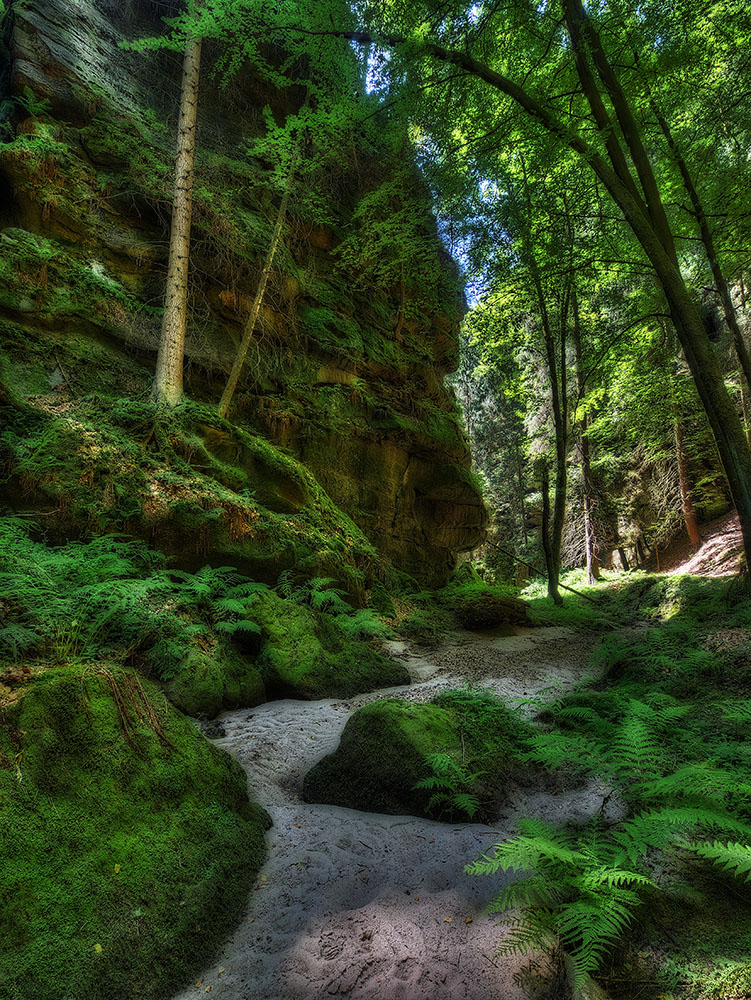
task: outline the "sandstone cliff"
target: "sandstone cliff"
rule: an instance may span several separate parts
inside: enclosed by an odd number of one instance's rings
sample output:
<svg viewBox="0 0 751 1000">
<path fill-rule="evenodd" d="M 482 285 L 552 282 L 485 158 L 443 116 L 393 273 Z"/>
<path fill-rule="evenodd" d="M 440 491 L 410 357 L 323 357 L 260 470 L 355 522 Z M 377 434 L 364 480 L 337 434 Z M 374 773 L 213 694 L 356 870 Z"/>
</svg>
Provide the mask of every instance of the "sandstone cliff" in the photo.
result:
<svg viewBox="0 0 751 1000">
<path fill-rule="evenodd" d="M 233 417 L 240 430 L 211 417 L 252 296 L 275 207 L 257 165 L 244 154 L 248 136 L 263 130 L 262 109 L 268 103 L 279 117 L 300 98 L 293 89 L 272 91 L 249 70 L 226 91 L 207 76 L 203 85 L 193 249 L 187 393 L 192 400 L 178 437 L 153 435 L 146 401 L 159 328 L 169 226 L 169 189 L 180 55 L 134 53 L 121 48 L 123 38 L 160 33 L 164 3 L 102 1 L 26 0 L 11 5 L 3 26 L 10 60 L 0 160 L 0 323 L 7 360 L 0 379 L 5 411 L 2 445 L 14 505 L 35 506 L 55 524 L 137 533 L 189 563 L 217 557 L 267 578 L 306 556 L 319 573 L 345 567 L 366 581 L 382 559 L 430 584 L 442 583 L 460 551 L 476 546 L 484 534 L 485 513 L 472 476 L 456 403 L 443 378 L 457 365 L 457 294 L 452 266 L 435 239 L 435 263 L 443 290 L 432 309 L 398 322 L 404 290 L 353 272 L 340 253 L 358 200 L 381 180 L 375 151 L 353 149 L 331 186 L 337 215 L 323 222 L 293 212 Z"/>
</svg>

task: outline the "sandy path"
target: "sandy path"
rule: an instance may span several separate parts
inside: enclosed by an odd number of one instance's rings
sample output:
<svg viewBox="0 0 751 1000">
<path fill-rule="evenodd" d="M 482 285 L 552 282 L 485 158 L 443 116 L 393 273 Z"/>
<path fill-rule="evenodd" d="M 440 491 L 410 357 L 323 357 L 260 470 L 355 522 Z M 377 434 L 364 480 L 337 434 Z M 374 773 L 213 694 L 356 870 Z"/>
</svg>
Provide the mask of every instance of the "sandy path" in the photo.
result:
<svg viewBox="0 0 751 1000">
<path fill-rule="evenodd" d="M 316 761 L 336 748 L 343 726 L 354 708 L 388 693 L 428 701 L 438 690 L 468 682 L 489 686 L 508 698 L 538 693 L 553 681 L 569 688 L 581 676 L 594 640 L 562 629 L 536 629 L 508 637 L 456 636 L 428 656 L 413 655 L 402 645 L 394 643 L 391 654 L 403 656 L 416 684 L 346 701 L 281 701 L 227 714 L 219 720 L 216 742 L 235 756 L 248 772 L 251 794 L 269 810 L 275 824 L 269 834 L 269 856 L 252 895 L 244 921 L 226 944 L 219 961 L 178 999 L 194 998 L 210 989 L 211 996 L 225 1000 L 306 1000 L 339 995 L 364 1000 L 521 1000 L 523 994 L 512 980 L 522 961 L 494 956 L 502 935 L 497 918 L 483 914 L 487 899 L 502 883 L 465 876 L 462 866 L 514 831 L 519 815 L 554 820 L 591 816 L 602 803 L 603 790 L 597 786 L 559 794 L 519 788 L 510 796 L 505 813 L 493 827 L 479 824 L 455 826 L 415 818 L 363 813 L 333 806 L 304 804 L 299 797 L 303 776 Z"/>
</svg>

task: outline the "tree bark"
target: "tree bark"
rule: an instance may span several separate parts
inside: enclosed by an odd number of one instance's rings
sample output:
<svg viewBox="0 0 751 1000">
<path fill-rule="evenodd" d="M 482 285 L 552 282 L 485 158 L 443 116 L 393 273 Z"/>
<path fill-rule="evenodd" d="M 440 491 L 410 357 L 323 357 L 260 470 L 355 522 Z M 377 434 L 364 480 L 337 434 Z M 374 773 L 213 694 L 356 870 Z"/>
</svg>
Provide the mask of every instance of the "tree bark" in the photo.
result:
<svg viewBox="0 0 751 1000">
<path fill-rule="evenodd" d="M 274 259 L 280 239 L 289 201 L 296 159 L 291 168 L 288 180 L 280 205 L 272 237 L 259 283 L 249 316 L 244 328 L 239 347 L 227 382 L 218 406 L 219 415 L 226 419 L 230 405 L 246 359 L 251 339 L 254 333 Z"/>
<path fill-rule="evenodd" d="M 676 261 L 674 240 L 669 229 L 665 230 L 662 220 L 666 218 L 659 191 L 635 121 L 630 113 L 623 113 L 623 105 L 627 103 L 603 50 L 597 32 L 588 24 L 586 39 L 600 76 L 616 109 L 619 126 L 636 166 L 646 200 L 634 199 L 631 187 L 618 176 L 619 164 L 613 161 L 613 171 L 597 159 L 590 161 L 625 216 L 656 272 L 664 291 L 679 339 L 715 438 L 741 525 L 747 564 L 751 566 L 751 452 L 735 407 L 726 389 L 720 365 L 708 336 L 697 305 L 691 297 Z M 596 120 L 597 100 L 601 101 L 588 67 L 580 69 L 585 60 L 578 60 L 577 65 L 581 86 Z M 562 0 L 567 20 L 586 18 L 579 0 Z M 581 33 L 569 28 L 573 47 L 581 46 Z"/>
<path fill-rule="evenodd" d="M 732 334 L 734 346 L 746 384 L 746 389 L 751 391 L 751 356 L 744 340 L 738 321 L 730 290 L 721 268 L 709 222 L 688 166 L 675 141 L 669 124 L 652 100 L 650 104 L 668 144 L 681 176 L 684 187 L 690 199 L 716 289 L 721 301 L 726 322 Z"/>
<path fill-rule="evenodd" d="M 525 496 L 525 487 L 522 464 L 519 449 L 518 440 L 514 441 L 516 467 L 519 496 L 521 519 L 521 525 L 524 541 L 525 549 L 528 544 L 527 519 Z"/>
<path fill-rule="evenodd" d="M 584 412 L 578 421 L 581 454 L 584 528 L 587 577 L 589 584 L 594 584 L 600 577 L 600 565 L 598 555 L 598 545 L 593 520 L 592 510 L 593 506 L 591 479 L 590 445 L 588 435 L 588 418 Z M 585 390 L 582 356 L 580 320 L 577 295 L 575 285 L 572 289 L 572 300 L 573 322 L 572 331 L 576 368 L 577 390 L 577 401 L 581 403 Z"/>
<path fill-rule="evenodd" d="M 696 551 L 702 546 L 702 540 L 695 508 L 693 501 L 688 469 L 688 462 L 685 450 L 682 424 L 679 417 L 675 419 L 675 435 L 676 453 L 683 517 L 692 548 Z"/>
<path fill-rule="evenodd" d="M 194 178 L 201 53 L 201 39 L 190 39 L 187 44 L 184 59 L 178 127 L 178 134 L 169 258 L 164 311 L 152 397 L 160 405 L 173 407 L 180 403 L 183 397 L 184 350 L 187 320 L 188 280 L 192 210 L 193 178 Z"/>
<path fill-rule="evenodd" d="M 542 459 L 540 463 L 542 503 L 542 523 L 541 527 L 542 543 L 546 567 L 548 587 L 548 595 L 556 605 L 561 605 L 563 601 L 559 591 L 559 568 L 553 548 L 551 536 L 550 497 L 550 487 L 549 472 L 546 460 Z"/>
<path fill-rule="evenodd" d="M 550 383 L 551 403 L 554 425 L 556 466 L 555 489 L 552 520 L 549 515 L 549 482 L 546 486 L 546 494 L 543 498 L 543 508 L 548 505 L 547 525 L 543 525 L 544 544 L 548 573 L 548 594 L 557 605 L 563 603 L 558 589 L 560 573 L 561 551 L 567 493 L 568 404 L 566 350 L 566 334 L 569 294 L 566 289 L 561 307 L 560 324 L 560 365 L 556 355 L 556 343 L 541 277 L 529 232 L 525 230 L 524 243 L 527 260 L 538 303 Z M 522 157 L 522 167 L 524 182 L 524 193 L 530 219 L 532 215 L 531 198 L 524 161 Z"/>
</svg>

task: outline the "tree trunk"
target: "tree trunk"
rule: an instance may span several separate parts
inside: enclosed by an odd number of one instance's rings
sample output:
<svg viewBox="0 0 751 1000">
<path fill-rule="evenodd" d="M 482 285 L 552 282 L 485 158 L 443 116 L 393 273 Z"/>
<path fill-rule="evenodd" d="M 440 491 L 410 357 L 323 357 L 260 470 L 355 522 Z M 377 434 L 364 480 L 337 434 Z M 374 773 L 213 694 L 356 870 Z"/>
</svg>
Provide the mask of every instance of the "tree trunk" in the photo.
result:
<svg viewBox="0 0 751 1000">
<path fill-rule="evenodd" d="M 550 489 L 549 472 L 546 460 L 542 459 L 540 465 L 542 502 L 542 523 L 541 527 L 542 543 L 546 567 L 548 587 L 548 595 L 556 605 L 562 605 L 563 601 L 558 589 L 559 569 L 552 543 L 551 532 L 550 501 Z"/>
<path fill-rule="evenodd" d="M 420 46 L 421 51 L 460 68 L 507 95 L 550 133 L 566 145 L 591 167 L 623 214 L 653 267 L 664 292 L 689 367 L 715 439 L 741 525 L 747 565 L 751 566 L 751 452 L 735 407 L 725 387 L 721 371 L 697 307 L 693 301 L 677 265 L 672 232 L 664 226 L 665 212 L 637 126 L 631 114 L 623 114 L 625 101 L 614 72 L 608 63 L 605 85 L 607 92 L 616 89 L 618 126 L 637 166 L 645 198 L 639 194 L 617 138 L 615 122 L 601 114 L 603 103 L 589 69 L 581 44 L 592 46 L 593 28 L 588 24 L 587 40 L 582 43 L 581 31 L 571 30 L 571 43 L 584 96 L 588 100 L 596 124 L 607 149 L 607 158 L 578 131 L 568 126 L 546 106 L 509 78 L 477 60 L 464 49 L 448 49 L 427 41 Z M 365 44 L 375 41 L 367 32 L 344 30 L 324 31 Z M 586 15 L 577 0 L 562 0 L 564 17 L 578 19 Z M 402 37 L 385 35 L 381 40 L 395 46 L 404 42 Z M 597 63 L 608 62 L 604 52 L 600 50 Z"/>
<path fill-rule="evenodd" d="M 696 551 L 701 547 L 702 543 L 696 512 L 693 501 L 688 471 L 688 462 L 684 446 L 683 429 L 680 419 L 676 417 L 675 424 L 675 434 L 676 454 L 680 488 L 682 510 L 685 524 L 692 548 Z"/>
<path fill-rule="evenodd" d="M 563 603 L 558 589 L 560 573 L 561 551 L 567 493 L 568 401 L 566 351 L 566 332 L 569 302 L 569 289 L 565 291 L 560 310 L 560 364 L 556 355 L 556 343 L 544 290 L 533 246 L 527 232 L 524 239 L 527 261 L 538 302 L 551 390 L 551 403 L 554 425 L 556 466 L 555 489 L 552 523 L 550 517 L 548 470 L 545 465 L 546 489 L 543 498 L 543 512 L 547 503 L 547 527 L 543 526 L 543 544 L 546 548 L 546 561 L 548 572 L 548 593 L 557 605 Z M 525 164 L 522 157 L 522 169 L 524 181 L 524 193 L 530 215 L 532 219 L 531 199 Z"/>
<path fill-rule="evenodd" d="M 741 405 L 745 427 L 746 437 L 749 444 L 751 447 L 751 421 L 749 418 L 749 403 L 747 395 L 744 389 L 743 383 L 741 380 Z"/>
<path fill-rule="evenodd" d="M 525 486 L 522 465 L 518 442 L 515 438 L 514 446 L 515 448 L 515 457 L 521 516 L 521 524 L 524 540 L 525 549 L 528 544 L 527 519 L 525 496 Z"/>
<path fill-rule="evenodd" d="M 227 418 L 232 399 L 244 365 L 251 339 L 254 333 L 274 259 L 280 239 L 289 201 L 295 166 L 294 161 L 280 205 L 267 256 L 249 316 L 244 329 L 236 357 L 218 407 L 219 416 Z"/>
<path fill-rule="evenodd" d="M 192 199 L 196 144 L 196 132 L 200 74 L 201 39 L 191 39 L 187 44 L 184 59 L 178 129 L 178 136 L 168 268 L 165 303 L 152 397 L 160 405 L 173 407 L 180 403 L 183 397 L 184 350 L 187 320 L 188 277 L 192 212 Z"/>
<path fill-rule="evenodd" d="M 716 289 L 722 303 L 724 316 L 733 338 L 734 346 L 746 384 L 746 390 L 751 389 L 751 357 L 740 329 L 730 290 L 720 265 L 708 220 L 688 166 L 675 141 L 668 123 L 657 107 L 655 102 L 651 100 L 651 106 L 675 160 L 682 178 L 684 186 L 692 205 L 709 265 L 712 273 Z"/>
<path fill-rule="evenodd" d="M 588 418 L 584 412 L 578 422 L 580 437 L 585 547 L 588 584 L 594 584 L 600 577 L 600 565 L 598 555 L 598 545 L 592 515 L 593 503 L 591 483 L 590 445 L 588 435 Z M 582 357 L 580 321 L 576 288 L 572 289 L 573 326 L 572 333 L 575 357 L 577 385 L 577 399 L 580 404 L 585 392 Z"/>
<path fill-rule="evenodd" d="M 715 439 L 740 521 L 747 564 L 751 566 L 751 452 L 735 407 L 726 389 L 722 372 L 696 304 L 692 298 L 677 265 L 672 233 L 664 228 L 665 211 L 636 123 L 630 113 L 623 113 L 626 100 L 594 30 L 588 23 L 585 43 L 593 54 L 598 71 L 616 109 L 621 133 L 636 165 L 646 201 L 633 195 L 634 182 L 620 176 L 621 159 L 612 159 L 612 171 L 597 154 L 590 159 L 591 164 L 621 209 L 652 265 L 663 288 L 679 339 Z M 602 102 L 585 58 L 577 59 L 580 83 L 598 124 L 597 108 Z M 574 49 L 581 48 L 581 33 L 571 22 L 586 19 L 580 0 L 562 0 Z"/>
</svg>

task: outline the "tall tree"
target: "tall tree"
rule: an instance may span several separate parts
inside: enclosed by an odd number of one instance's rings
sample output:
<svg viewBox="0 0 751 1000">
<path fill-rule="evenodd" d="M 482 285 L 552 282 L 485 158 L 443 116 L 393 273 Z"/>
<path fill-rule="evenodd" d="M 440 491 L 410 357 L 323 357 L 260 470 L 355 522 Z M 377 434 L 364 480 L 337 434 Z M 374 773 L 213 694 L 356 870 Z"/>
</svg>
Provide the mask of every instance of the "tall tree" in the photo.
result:
<svg viewBox="0 0 751 1000">
<path fill-rule="evenodd" d="M 177 136 L 177 144 L 168 267 L 164 311 L 152 394 L 157 404 L 169 407 L 177 406 L 183 398 L 183 373 L 188 304 L 188 282 L 193 191 L 196 151 L 196 140 L 202 42 L 198 36 L 187 39 L 184 56 Z"/>
<path fill-rule="evenodd" d="M 593 495 L 589 432 L 588 427 L 589 419 L 586 409 L 581 407 L 586 391 L 583 357 L 579 303 L 575 282 L 571 291 L 572 315 L 572 328 L 571 335 L 574 351 L 577 387 L 577 407 L 582 486 L 583 526 L 587 579 L 590 584 L 596 583 L 600 576 L 599 551 L 593 512 L 594 502 Z"/>
<path fill-rule="evenodd" d="M 387 45 L 397 55 L 391 73 L 425 78 L 427 63 L 442 64 L 464 81 L 462 95 L 476 123 L 483 120 L 478 110 L 488 89 L 508 98 L 536 124 L 584 162 L 588 164 L 625 219 L 648 260 L 661 287 L 703 407 L 707 415 L 740 520 L 747 560 L 751 565 L 751 453 L 734 403 L 726 389 L 722 369 L 703 321 L 701 311 L 682 274 L 674 236 L 637 113 L 621 81 L 599 27 L 580 0 L 561 0 L 557 16 L 550 5 L 449 2 L 437 9 L 424 3 L 370 5 L 365 9 L 370 23 L 358 28 L 305 27 L 298 19 L 287 26 L 287 33 L 328 33 L 368 45 Z M 523 86 L 506 74 L 513 63 L 526 75 Z M 566 43 L 560 38 L 561 17 L 566 29 Z M 570 84 L 561 88 L 561 77 L 568 73 Z M 426 112 L 413 104 L 413 115 Z M 566 104 L 554 96 L 562 93 Z"/>
</svg>

